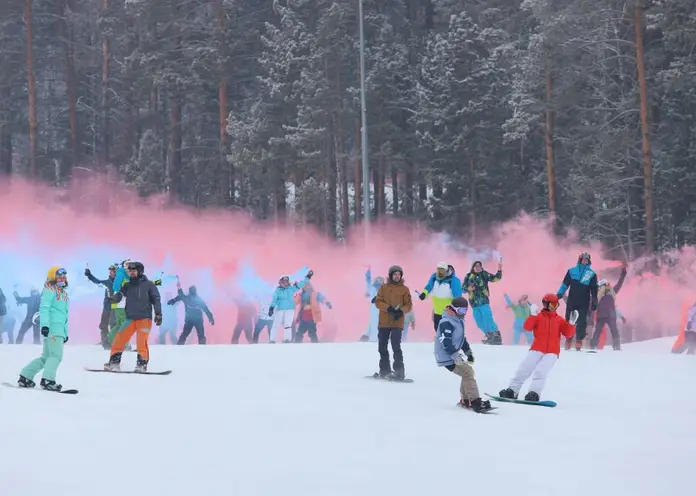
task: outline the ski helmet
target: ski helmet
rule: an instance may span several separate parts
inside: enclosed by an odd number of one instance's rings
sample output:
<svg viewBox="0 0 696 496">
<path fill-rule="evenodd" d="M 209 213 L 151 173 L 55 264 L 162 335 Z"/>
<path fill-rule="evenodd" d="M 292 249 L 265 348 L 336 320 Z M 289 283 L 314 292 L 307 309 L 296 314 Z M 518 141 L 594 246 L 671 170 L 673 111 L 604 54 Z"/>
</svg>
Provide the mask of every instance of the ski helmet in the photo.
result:
<svg viewBox="0 0 696 496">
<path fill-rule="evenodd" d="M 555 294 L 549 293 L 544 296 L 542 300 L 542 304 L 543 308 L 547 310 L 554 311 L 558 308 L 559 304 L 559 297 Z"/>
<path fill-rule="evenodd" d="M 129 270 L 133 270 L 137 271 L 138 275 L 138 277 L 143 275 L 145 270 L 144 265 L 140 262 L 129 262 L 127 266 L 128 271 Z"/>
</svg>

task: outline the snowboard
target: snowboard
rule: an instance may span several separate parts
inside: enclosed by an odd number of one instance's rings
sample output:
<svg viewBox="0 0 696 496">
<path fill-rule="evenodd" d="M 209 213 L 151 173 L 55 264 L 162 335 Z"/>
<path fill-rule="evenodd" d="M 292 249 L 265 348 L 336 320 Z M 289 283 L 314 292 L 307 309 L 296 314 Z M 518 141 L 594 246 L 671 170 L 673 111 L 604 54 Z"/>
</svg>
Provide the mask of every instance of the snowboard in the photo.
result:
<svg viewBox="0 0 696 496">
<path fill-rule="evenodd" d="M 597 354 L 599 352 L 596 350 L 585 350 L 586 354 L 587 353 Z"/>
<path fill-rule="evenodd" d="M 491 407 L 491 409 L 485 411 L 477 412 L 471 408 L 463 406 L 460 402 L 455 405 L 462 409 L 475 413 L 482 414 L 495 414 L 499 413 L 497 412 L 492 411 L 498 409 L 498 407 Z"/>
<path fill-rule="evenodd" d="M 548 400 L 544 400 L 536 402 L 521 400 L 523 399 L 514 399 L 504 398 L 486 393 L 486 397 L 487 396 L 496 401 L 514 403 L 547 407 L 551 407 L 552 408 L 557 406 L 556 402 Z"/>
<path fill-rule="evenodd" d="M 64 394 L 78 394 L 79 391 L 75 389 L 64 389 L 60 391 L 52 391 L 44 389 L 39 386 L 32 388 L 27 388 L 19 387 L 18 385 L 5 382 L 2 382 L 2 385 L 8 387 L 19 389 L 36 390 L 55 393 Z"/>
<path fill-rule="evenodd" d="M 119 374 L 126 374 L 149 375 L 168 375 L 172 373 L 172 370 L 139 372 L 126 370 L 124 371 L 113 371 L 101 369 L 94 369 L 85 367 L 84 371 L 93 372 L 99 372 Z"/>
<path fill-rule="evenodd" d="M 414 383 L 413 379 L 407 378 L 402 379 L 380 378 L 378 374 L 372 374 L 374 375 L 365 376 L 365 378 L 382 381 L 387 382 L 408 383 Z"/>
</svg>

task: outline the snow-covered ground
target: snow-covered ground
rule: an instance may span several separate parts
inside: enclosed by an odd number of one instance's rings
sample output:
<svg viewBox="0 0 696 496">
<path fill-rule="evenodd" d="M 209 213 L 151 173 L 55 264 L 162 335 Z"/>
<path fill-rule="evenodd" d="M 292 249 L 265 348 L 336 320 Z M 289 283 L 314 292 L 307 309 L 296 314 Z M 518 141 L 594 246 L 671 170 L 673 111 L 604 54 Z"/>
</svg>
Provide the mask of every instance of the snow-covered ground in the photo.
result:
<svg viewBox="0 0 696 496">
<path fill-rule="evenodd" d="M 694 494 L 693 462 L 696 451 L 696 357 L 676 356 L 642 345 L 628 345 L 622 353 L 563 353 L 542 396 L 560 403 L 556 409 L 499 403 L 498 415 L 479 415 L 454 407 L 458 399 L 458 377 L 435 366 L 430 344 L 405 344 L 406 373 L 416 381 L 412 384 L 384 383 L 363 378 L 376 370 L 378 356 L 375 343 L 351 344 L 151 347 L 151 370 L 174 369 L 169 377 L 87 373 L 83 366 L 101 366 L 108 353 L 95 347 L 67 346 L 58 379 L 65 387 L 81 390 L 76 396 L 0 387 L 0 494 L 10 496 L 105 496 L 134 494 L 152 496 L 295 496 L 379 495 L 420 496 L 452 494 L 533 496 Z M 527 348 L 474 346 L 480 390 L 494 393 L 504 387 Z M 14 382 L 19 369 L 39 352 L 39 346 L 0 346 L 0 380 Z M 123 366 L 134 366 L 135 354 L 126 354 Z"/>
</svg>

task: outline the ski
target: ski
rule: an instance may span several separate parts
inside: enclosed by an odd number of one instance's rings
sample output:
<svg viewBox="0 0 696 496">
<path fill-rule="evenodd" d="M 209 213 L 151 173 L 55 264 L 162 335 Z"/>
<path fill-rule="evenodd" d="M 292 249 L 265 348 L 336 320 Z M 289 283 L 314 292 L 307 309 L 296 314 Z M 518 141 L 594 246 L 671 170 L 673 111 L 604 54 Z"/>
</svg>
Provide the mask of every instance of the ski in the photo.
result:
<svg viewBox="0 0 696 496">
<path fill-rule="evenodd" d="M 413 379 L 407 378 L 402 379 L 384 378 L 379 377 L 379 375 L 375 373 L 375 374 L 367 376 L 364 378 L 378 380 L 386 382 L 390 382 L 413 383 Z"/>
<path fill-rule="evenodd" d="M 100 372 L 118 374 L 126 374 L 149 375 L 168 375 L 172 373 L 172 370 L 139 372 L 133 371 L 115 371 L 100 369 L 94 369 L 85 367 L 84 370 L 90 372 Z"/>
<path fill-rule="evenodd" d="M 547 400 L 538 401 L 536 402 L 517 399 L 504 398 L 486 393 L 486 397 L 487 396 L 496 401 L 514 403 L 530 405 L 538 406 L 547 407 L 553 408 L 557 406 L 557 403 L 553 401 Z"/>
<path fill-rule="evenodd" d="M 498 414 L 498 412 L 494 412 L 493 410 L 497 410 L 499 408 L 497 407 L 491 407 L 490 409 L 483 411 L 477 412 L 470 407 L 466 407 L 460 403 L 455 404 L 460 408 L 474 413 L 483 414 Z"/>
<path fill-rule="evenodd" d="M 19 389 L 37 390 L 62 394 L 78 394 L 79 391 L 75 389 L 64 389 L 60 391 L 56 391 L 48 390 L 44 389 L 39 386 L 32 388 L 19 387 L 18 385 L 5 382 L 0 383 L 4 386 Z"/>
</svg>

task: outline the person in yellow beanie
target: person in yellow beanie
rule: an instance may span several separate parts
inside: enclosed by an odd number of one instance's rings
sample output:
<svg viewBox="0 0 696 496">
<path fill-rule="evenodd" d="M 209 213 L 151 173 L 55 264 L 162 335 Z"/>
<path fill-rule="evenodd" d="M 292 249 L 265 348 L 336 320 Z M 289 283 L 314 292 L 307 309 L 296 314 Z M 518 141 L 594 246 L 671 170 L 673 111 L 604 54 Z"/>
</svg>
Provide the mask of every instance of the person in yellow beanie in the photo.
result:
<svg viewBox="0 0 696 496">
<path fill-rule="evenodd" d="M 19 387 L 32 388 L 36 385 L 33 379 L 39 371 L 43 370 L 43 376 L 40 383 L 42 388 L 51 391 L 61 391 L 62 386 L 55 381 L 57 370 L 62 360 L 64 344 L 68 341 L 68 326 L 69 298 L 66 290 L 68 283 L 66 270 L 55 265 L 49 269 L 46 281 L 40 297 L 39 319 L 41 326 L 41 333 L 44 338 L 42 355 L 31 362 L 20 372 L 18 383 Z"/>
</svg>

